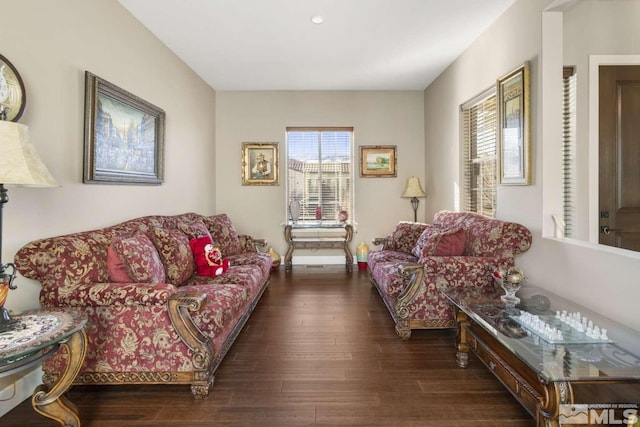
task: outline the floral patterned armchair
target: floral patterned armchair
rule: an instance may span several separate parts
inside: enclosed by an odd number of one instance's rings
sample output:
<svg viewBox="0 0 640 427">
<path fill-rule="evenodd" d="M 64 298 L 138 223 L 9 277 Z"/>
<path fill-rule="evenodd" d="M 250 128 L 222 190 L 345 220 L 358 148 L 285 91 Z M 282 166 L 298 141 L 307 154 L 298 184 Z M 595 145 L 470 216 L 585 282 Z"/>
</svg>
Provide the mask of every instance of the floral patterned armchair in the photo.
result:
<svg viewBox="0 0 640 427">
<path fill-rule="evenodd" d="M 533 241 L 530 231 L 522 225 L 485 217 L 474 213 L 442 211 L 435 215 L 433 223 L 400 222 L 387 237 L 373 239 L 374 245 L 382 245 L 381 249 L 369 253 L 367 262 L 371 281 L 378 290 L 394 321 L 398 335 L 404 339 L 409 339 L 412 329 L 455 328 L 455 321 L 451 307 L 441 290 L 448 287 L 489 289 L 495 287 L 491 273 L 498 267 L 514 267 L 514 255 L 527 251 Z"/>
<path fill-rule="evenodd" d="M 79 310 L 87 315 L 88 352 L 75 384 L 111 384 L 190 384 L 194 398 L 206 398 L 213 384 L 214 373 L 269 283 L 272 261 L 270 255 L 258 251 L 256 247 L 267 245 L 264 241 L 237 234 L 226 214 L 204 216 L 192 213 L 173 216 L 151 216 L 134 219 L 106 228 L 37 240 L 27 244 L 18 251 L 15 257 L 16 268 L 23 276 L 41 282 L 40 302 L 43 307 Z M 189 240 L 208 233 L 231 265 L 227 272 L 216 277 L 198 277 Z M 65 371 L 66 354 L 59 351 L 43 363 L 46 383 L 52 383 Z"/>
</svg>

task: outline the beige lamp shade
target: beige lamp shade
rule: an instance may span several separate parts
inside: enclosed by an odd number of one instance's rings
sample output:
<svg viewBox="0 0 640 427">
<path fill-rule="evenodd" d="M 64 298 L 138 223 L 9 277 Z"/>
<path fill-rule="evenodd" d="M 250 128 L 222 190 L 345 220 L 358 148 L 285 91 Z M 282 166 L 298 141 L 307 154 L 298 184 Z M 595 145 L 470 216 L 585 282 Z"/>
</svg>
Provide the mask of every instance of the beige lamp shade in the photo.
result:
<svg viewBox="0 0 640 427">
<path fill-rule="evenodd" d="M 406 187 L 403 192 L 401 198 L 419 198 L 427 196 L 421 185 L 420 181 L 418 177 L 413 176 L 408 178 Z"/>
<path fill-rule="evenodd" d="M 45 166 L 35 148 L 30 142 L 28 127 L 18 123 L 0 120 L 0 184 L 49 187 L 59 185 Z"/>
</svg>

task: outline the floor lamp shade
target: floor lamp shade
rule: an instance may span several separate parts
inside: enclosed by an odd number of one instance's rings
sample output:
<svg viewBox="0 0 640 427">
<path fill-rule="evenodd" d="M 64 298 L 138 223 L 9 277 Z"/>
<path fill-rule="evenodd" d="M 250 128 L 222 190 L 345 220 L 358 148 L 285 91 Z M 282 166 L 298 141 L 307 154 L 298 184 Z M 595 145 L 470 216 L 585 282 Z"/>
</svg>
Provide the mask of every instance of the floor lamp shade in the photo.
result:
<svg viewBox="0 0 640 427">
<path fill-rule="evenodd" d="M 417 220 L 417 210 L 419 202 L 418 198 L 426 197 L 426 194 L 421 185 L 420 181 L 418 177 L 413 176 L 408 178 L 406 186 L 402 194 L 401 198 L 410 198 L 411 202 L 414 212 L 414 222 L 418 221 Z"/>
<path fill-rule="evenodd" d="M 34 146 L 30 142 L 28 127 L 22 124 L 6 121 L 0 121 L 0 184 L 11 185 L 34 186 L 57 186 L 58 184 L 42 161 Z"/>
<path fill-rule="evenodd" d="M 12 318 L 4 306 L 9 290 L 17 288 L 13 283 L 16 276 L 16 267 L 13 263 L 2 264 L 2 222 L 4 206 L 9 201 L 5 185 L 38 186 L 43 187 L 58 186 L 56 181 L 45 166 L 35 148 L 30 142 L 29 134 L 27 126 L 12 122 L 0 120 L 0 332 L 12 329 L 18 322 Z"/>
</svg>

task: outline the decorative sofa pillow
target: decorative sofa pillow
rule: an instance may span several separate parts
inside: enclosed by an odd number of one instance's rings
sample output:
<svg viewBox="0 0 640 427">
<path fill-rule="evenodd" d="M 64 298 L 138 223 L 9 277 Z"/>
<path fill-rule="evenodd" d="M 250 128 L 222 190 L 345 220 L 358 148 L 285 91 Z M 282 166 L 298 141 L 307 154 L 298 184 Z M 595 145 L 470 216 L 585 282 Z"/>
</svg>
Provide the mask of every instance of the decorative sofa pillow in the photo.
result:
<svg viewBox="0 0 640 427">
<path fill-rule="evenodd" d="M 412 249 L 416 246 L 417 241 L 429 224 L 405 221 L 401 221 L 396 226 L 392 232 L 387 237 L 385 249 L 409 253 L 412 253 Z"/>
<path fill-rule="evenodd" d="M 141 232 L 129 237 L 118 236 L 114 238 L 108 249 L 107 266 L 111 282 L 122 283 L 161 283 L 165 281 L 165 270 L 155 246 L 145 234 Z"/>
<path fill-rule="evenodd" d="M 437 226 L 430 225 L 423 232 L 411 253 L 418 258 L 430 256 L 459 256 L 463 255 L 465 249 L 466 233 L 462 227 L 452 227 L 447 229 L 443 229 Z"/>
<path fill-rule="evenodd" d="M 238 235 L 229 217 L 225 214 L 219 214 L 203 218 L 203 220 L 209 231 L 213 240 L 223 253 L 227 256 L 239 254 L 243 252 L 242 246 Z"/>
<path fill-rule="evenodd" d="M 188 238 L 183 232 L 177 229 L 153 228 L 150 232 L 150 237 L 157 250 L 165 268 L 166 278 L 169 283 L 179 286 L 185 283 L 195 272 L 195 266 Z"/>
<path fill-rule="evenodd" d="M 189 241 L 195 238 L 203 237 L 207 236 L 211 238 L 209 231 L 204 223 L 200 220 L 198 220 L 188 223 L 180 223 L 177 225 L 178 229 L 184 233 L 188 237 Z"/>
</svg>

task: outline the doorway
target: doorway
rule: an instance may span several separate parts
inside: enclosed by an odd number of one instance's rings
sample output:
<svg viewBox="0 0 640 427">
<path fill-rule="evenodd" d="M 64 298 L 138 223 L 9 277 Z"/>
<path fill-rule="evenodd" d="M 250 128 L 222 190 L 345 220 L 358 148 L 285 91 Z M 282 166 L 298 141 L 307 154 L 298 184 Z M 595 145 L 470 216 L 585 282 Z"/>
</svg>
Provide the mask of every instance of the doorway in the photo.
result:
<svg viewBox="0 0 640 427">
<path fill-rule="evenodd" d="M 599 243 L 640 252 L 640 66 L 632 65 L 600 65 L 599 70 L 599 230 Z"/>
</svg>

